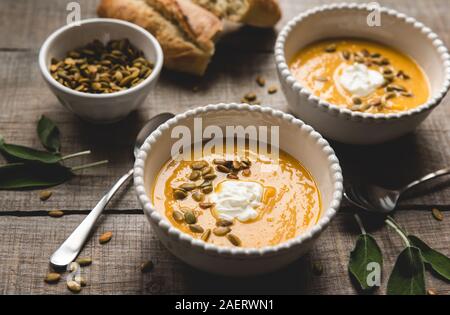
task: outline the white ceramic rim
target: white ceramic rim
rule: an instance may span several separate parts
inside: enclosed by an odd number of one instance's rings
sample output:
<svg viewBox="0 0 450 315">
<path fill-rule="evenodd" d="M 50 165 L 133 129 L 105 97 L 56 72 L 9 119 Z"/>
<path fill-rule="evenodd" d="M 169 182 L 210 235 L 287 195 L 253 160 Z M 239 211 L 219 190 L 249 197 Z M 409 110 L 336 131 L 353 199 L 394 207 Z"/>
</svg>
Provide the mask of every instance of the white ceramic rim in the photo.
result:
<svg viewBox="0 0 450 315">
<path fill-rule="evenodd" d="M 217 255 L 225 255 L 249 257 L 258 257 L 276 254 L 315 237 L 325 229 L 338 210 L 342 199 L 343 191 L 343 180 L 341 168 L 337 157 L 327 141 L 309 125 L 289 114 L 267 107 L 233 103 L 227 104 L 222 103 L 197 108 L 178 115 L 164 123 L 149 136 L 142 146 L 137 156 L 134 167 L 134 184 L 138 199 L 149 218 L 165 233 L 170 237 L 179 241 L 183 241 L 190 247 L 203 251 L 208 254 Z M 268 246 L 260 248 L 223 247 L 208 243 L 196 239 L 174 227 L 154 208 L 150 199 L 145 190 L 144 183 L 144 173 L 145 161 L 153 145 L 157 142 L 163 131 L 167 130 L 171 127 L 178 124 L 180 120 L 196 116 L 203 113 L 226 110 L 239 110 L 257 112 L 274 116 L 283 120 L 287 123 L 293 124 L 307 132 L 307 135 L 315 140 L 317 145 L 321 147 L 323 152 L 328 158 L 329 165 L 328 169 L 333 179 L 333 187 L 334 185 L 333 197 L 329 208 L 323 210 L 323 215 L 315 225 L 297 237 L 275 246 Z"/>
<path fill-rule="evenodd" d="M 79 21 L 79 22 L 68 24 L 56 30 L 46 39 L 41 47 L 39 54 L 39 65 L 41 72 L 45 78 L 52 86 L 69 94 L 94 99 L 106 99 L 129 94 L 141 90 L 157 78 L 163 66 L 164 57 L 162 49 L 159 43 L 155 37 L 143 28 L 135 24 L 123 20 L 106 18 L 92 18 Z M 156 53 L 156 60 L 154 60 L 154 67 L 152 73 L 141 83 L 135 86 L 125 90 L 117 92 L 104 94 L 97 94 L 80 92 L 69 88 L 56 81 L 51 75 L 45 61 L 48 54 L 48 49 L 55 39 L 68 30 L 82 24 L 99 23 L 97 22 L 117 24 L 130 28 L 146 37 L 154 48 Z"/>
<path fill-rule="evenodd" d="M 406 111 L 398 113 L 382 114 L 360 113 L 324 101 L 312 94 L 298 82 L 292 74 L 287 64 L 284 53 L 285 42 L 290 32 L 307 17 L 324 11 L 343 10 L 363 10 L 370 11 L 374 8 L 369 4 L 344 3 L 319 6 L 311 9 L 295 17 L 283 28 L 278 36 L 275 46 L 275 55 L 276 65 L 282 78 L 290 88 L 300 95 L 308 98 L 310 102 L 319 109 L 332 115 L 341 118 L 361 121 L 364 122 L 383 122 L 406 118 L 434 108 L 442 101 L 449 89 L 450 85 L 450 55 L 442 40 L 429 28 L 415 19 L 397 11 L 386 7 L 380 7 L 380 12 L 395 17 L 403 22 L 411 25 L 427 36 L 438 53 L 441 57 L 442 62 L 442 66 L 445 70 L 446 75 L 441 89 L 431 98 L 424 104 L 416 108 Z"/>
</svg>

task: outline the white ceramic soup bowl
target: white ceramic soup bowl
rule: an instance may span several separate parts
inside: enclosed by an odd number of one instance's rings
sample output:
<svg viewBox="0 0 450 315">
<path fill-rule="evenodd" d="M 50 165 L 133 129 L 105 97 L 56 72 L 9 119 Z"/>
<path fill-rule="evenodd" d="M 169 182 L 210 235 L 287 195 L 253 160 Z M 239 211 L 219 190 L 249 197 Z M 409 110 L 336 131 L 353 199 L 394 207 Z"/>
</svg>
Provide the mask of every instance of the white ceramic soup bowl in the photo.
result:
<svg viewBox="0 0 450 315">
<path fill-rule="evenodd" d="M 441 40 L 430 29 L 414 19 L 398 12 L 383 7 L 379 9 L 381 20 L 381 26 L 369 26 L 367 22 L 368 14 L 375 12 L 372 6 L 364 4 L 347 4 L 343 3 L 318 7 L 299 15 L 293 19 L 283 28 L 278 37 L 275 47 L 275 54 L 278 76 L 290 110 L 297 116 L 312 126 L 325 137 L 345 143 L 354 144 L 372 144 L 384 142 L 401 136 L 415 129 L 431 112 L 441 101 L 449 89 L 450 83 L 450 57 L 446 48 Z M 290 70 L 288 64 L 299 50 L 311 43 L 324 39 L 345 37 L 360 38 L 379 42 L 395 48 L 407 54 L 417 61 L 424 70 L 429 79 L 431 87 L 431 95 L 427 103 L 408 111 L 392 114 L 375 114 L 355 112 L 326 102 L 313 95 L 296 80 Z"/>
<path fill-rule="evenodd" d="M 163 63 L 163 52 L 157 40 L 143 28 L 131 23 L 115 19 L 94 18 L 80 21 L 80 25 L 72 24 L 66 25 L 57 30 L 48 37 L 41 47 L 39 55 L 39 66 L 44 79 L 61 104 L 84 120 L 96 123 L 110 123 L 122 119 L 141 105 L 157 82 Z M 141 83 L 127 90 L 106 94 L 95 94 L 76 91 L 61 84 L 52 77 L 49 70 L 52 58 L 63 59 L 67 52 L 73 49 L 81 47 L 97 39 L 105 43 L 111 40 L 128 38 L 133 45 L 144 53 L 146 59 L 154 63 L 153 72 Z"/>
<path fill-rule="evenodd" d="M 178 115 L 161 126 L 147 138 L 137 157 L 134 168 L 134 183 L 138 199 L 154 231 L 169 251 L 182 260 L 199 269 L 213 273 L 237 276 L 259 274 L 275 270 L 292 262 L 308 251 L 335 215 L 340 205 L 343 189 L 342 175 L 338 160 L 328 142 L 309 126 L 290 115 L 267 107 L 253 106 L 245 104 L 218 104 L 194 109 Z M 320 191 L 322 202 L 322 212 L 319 221 L 311 228 L 299 236 L 276 246 L 257 248 L 221 247 L 195 239 L 172 226 L 164 215 L 153 207 L 151 192 L 160 169 L 171 157 L 171 148 L 178 139 L 171 136 L 175 127 L 186 126 L 194 134 L 194 118 L 201 118 L 203 127 L 218 126 L 224 131 L 226 126 L 269 126 L 279 126 L 279 147 L 300 161 L 312 175 Z"/>
</svg>

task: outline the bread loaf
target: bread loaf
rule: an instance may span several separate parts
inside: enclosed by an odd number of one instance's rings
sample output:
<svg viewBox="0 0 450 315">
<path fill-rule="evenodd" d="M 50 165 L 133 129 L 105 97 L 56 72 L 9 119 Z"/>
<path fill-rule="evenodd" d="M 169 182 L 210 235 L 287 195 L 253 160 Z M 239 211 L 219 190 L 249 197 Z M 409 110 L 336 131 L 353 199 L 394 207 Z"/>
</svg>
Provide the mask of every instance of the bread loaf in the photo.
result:
<svg viewBox="0 0 450 315">
<path fill-rule="evenodd" d="M 213 14 L 187 0 L 101 0 L 97 12 L 100 17 L 116 18 L 134 23 L 144 28 L 157 38 L 164 52 L 164 63 L 167 68 L 198 75 L 203 75 L 214 52 L 214 39 L 223 27 L 221 21 Z"/>
<path fill-rule="evenodd" d="M 281 19 L 281 10 L 277 0 L 193 0 L 194 2 L 212 12 L 221 18 L 225 18 L 237 22 L 239 22 L 259 27 L 272 27 Z"/>
</svg>

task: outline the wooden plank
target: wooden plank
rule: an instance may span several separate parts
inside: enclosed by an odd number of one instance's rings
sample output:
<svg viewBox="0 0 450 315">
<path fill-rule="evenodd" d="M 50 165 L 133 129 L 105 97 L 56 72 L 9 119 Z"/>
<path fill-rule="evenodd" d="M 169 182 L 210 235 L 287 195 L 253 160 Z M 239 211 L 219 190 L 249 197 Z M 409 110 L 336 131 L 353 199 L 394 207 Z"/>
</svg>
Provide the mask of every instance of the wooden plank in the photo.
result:
<svg viewBox="0 0 450 315">
<path fill-rule="evenodd" d="M 4 0 L 0 3 L 0 37 L 2 41 L 0 48 L 30 49 L 37 50 L 50 33 L 66 23 L 68 12 L 66 8 L 68 1 L 51 0 L 27 2 L 28 1 Z M 243 51 L 272 51 L 277 32 L 293 17 L 308 9 L 335 1 L 329 0 L 289 1 L 282 0 L 280 2 L 283 12 L 283 17 L 274 30 L 264 30 L 247 27 L 242 28 L 238 33 L 234 32 L 224 35 L 219 45 L 221 47 L 226 47 Z M 448 0 L 429 0 L 415 1 L 413 6 L 410 0 L 383 0 L 382 5 L 396 9 L 415 17 L 424 23 L 432 27 L 449 44 L 450 36 L 447 31 L 450 27 L 447 16 Z M 82 19 L 97 17 L 95 12 L 98 1 L 79 0 Z M 351 2 L 367 3 L 367 0 L 357 0 Z"/>
<path fill-rule="evenodd" d="M 283 270 L 271 274 L 250 278 L 229 278 L 207 274 L 193 269 L 172 256 L 157 239 L 143 215 L 106 215 L 81 254 L 93 258 L 93 266 L 83 268 L 83 275 L 90 284 L 83 290 L 84 294 L 234 294 L 256 293 L 261 294 L 351 294 L 355 293 L 347 272 L 348 255 L 353 247 L 358 233 L 357 228 L 350 214 L 340 213 L 314 247 L 311 253 Z M 42 294 L 69 293 L 62 282 L 56 285 L 47 285 L 42 280 L 48 270 L 48 258 L 69 233 L 85 217 L 80 215 L 67 215 L 58 219 L 46 217 L 22 217 L 0 216 L 0 264 L 2 268 L 0 275 L 0 294 Z M 450 241 L 450 221 L 448 217 L 442 222 L 435 221 L 429 213 L 410 210 L 398 214 L 397 219 L 411 233 L 419 236 L 431 245 L 445 254 L 450 255 L 448 245 Z M 376 293 L 384 293 L 386 283 L 396 257 L 403 247 L 399 238 L 392 230 L 383 227 L 372 231 L 384 254 L 384 264 L 383 287 Z M 426 278 L 427 287 L 435 287 L 440 294 L 450 294 L 450 289 L 447 283 L 434 277 L 427 271 Z M 144 275 L 139 271 L 139 264 L 149 259 L 155 263 L 155 270 Z M 105 231 L 113 231 L 114 235 L 111 241 L 105 245 L 98 244 L 98 236 Z M 319 277 L 311 273 L 311 262 L 317 262 L 323 265 L 325 271 Z"/>
<path fill-rule="evenodd" d="M 91 125 L 81 121 L 61 106 L 40 77 L 35 52 L 0 52 L 0 65 L 8 68 L 0 73 L 0 93 L 3 97 L 0 101 L 0 133 L 8 141 L 40 148 L 35 130 L 40 114 L 47 114 L 61 127 L 63 152 L 68 154 L 88 149 L 93 151 L 92 156 L 70 161 L 70 166 L 108 158 L 111 162 L 106 166 L 83 171 L 80 176 L 63 185 L 56 187 L 54 197 L 44 203 L 37 198 L 36 192 L 0 192 L 0 211 L 45 210 L 56 208 L 67 210 L 82 210 L 91 209 L 114 181 L 129 169 L 133 162 L 131 151 L 137 131 L 149 117 L 164 111 L 179 113 L 193 107 L 222 102 L 239 102 L 241 97 L 249 91 L 256 92 L 262 104 L 287 111 L 286 102 L 281 92 L 270 96 L 264 88 L 259 88 L 254 80 L 257 74 L 264 74 L 269 85 L 278 83 L 271 54 L 257 54 L 237 52 L 217 55 L 211 66 L 211 70 L 205 78 L 194 81 L 189 77 L 166 71 L 162 76 L 160 84 L 147 100 L 143 108 L 120 123 L 108 126 Z M 373 178 L 375 183 L 397 185 L 404 184 L 426 173 L 447 166 L 450 153 L 450 130 L 448 122 L 450 118 L 449 96 L 444 101 L 416 132 L 392 143 L 366 148 L 333 144 L 347 174 Z M 440 181 L 436 192 L 403 201 L 405 205 L 450 205 L 449 185 Z M 129 189 L 110 206 L 114 209 L 137 209 L 138 205 L 133 190 Z M 200 86 L 197 94 L 192 91 L 192 86 Z M 428 187 L 424 192 L 431 192 Z"/>
</svg>

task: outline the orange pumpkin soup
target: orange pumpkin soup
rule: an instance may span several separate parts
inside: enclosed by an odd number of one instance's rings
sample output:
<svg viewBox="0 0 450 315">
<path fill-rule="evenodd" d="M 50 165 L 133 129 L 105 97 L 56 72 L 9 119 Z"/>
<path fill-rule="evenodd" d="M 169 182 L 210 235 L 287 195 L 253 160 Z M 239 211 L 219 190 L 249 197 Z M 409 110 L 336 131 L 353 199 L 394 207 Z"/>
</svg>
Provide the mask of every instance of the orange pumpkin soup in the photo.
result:
<svg viewBox="0 0 450 315">
<path fill-rule="evenodd" d="M 242 158 L 235 154 L 226 156 L 227 160 L 221 155 L 214 154 L 203 156 L 202 160 L 194 161 L 179 161 L 171 159 L 163 166 L 158 175 L 152 193 L 153 203 L 157 210 L 165 216 L 172 225 L 195 238 L 221 246 L 238 246 L 253 248 L 275 245 L 296 237 L 317 222 L 321 211 L 321 204 L 319 191 L 311 175 L 298 161 L 285 152 L 280 150 L 277 161 L 269 155 L 254 152 L 247 148 L 243 152 Z"/>
<path fill-rule="evenodd" d="M 312 93 L 323 100 L 335 105 L 346 107 L 351 110 L 370 113 L 380 113 L 385 114 L 406 111 L 419 106 L 427 102 L 430 92 L 428 79 L 419 65 L 409 56 L 390 47 L 370 41 L 354 39 L 341 39 L 337 40 L 328 40 L 314 43 L 299 51 L 290 64 L 290 68 L 293 74 L 300 83 Z"/>
</svg>

